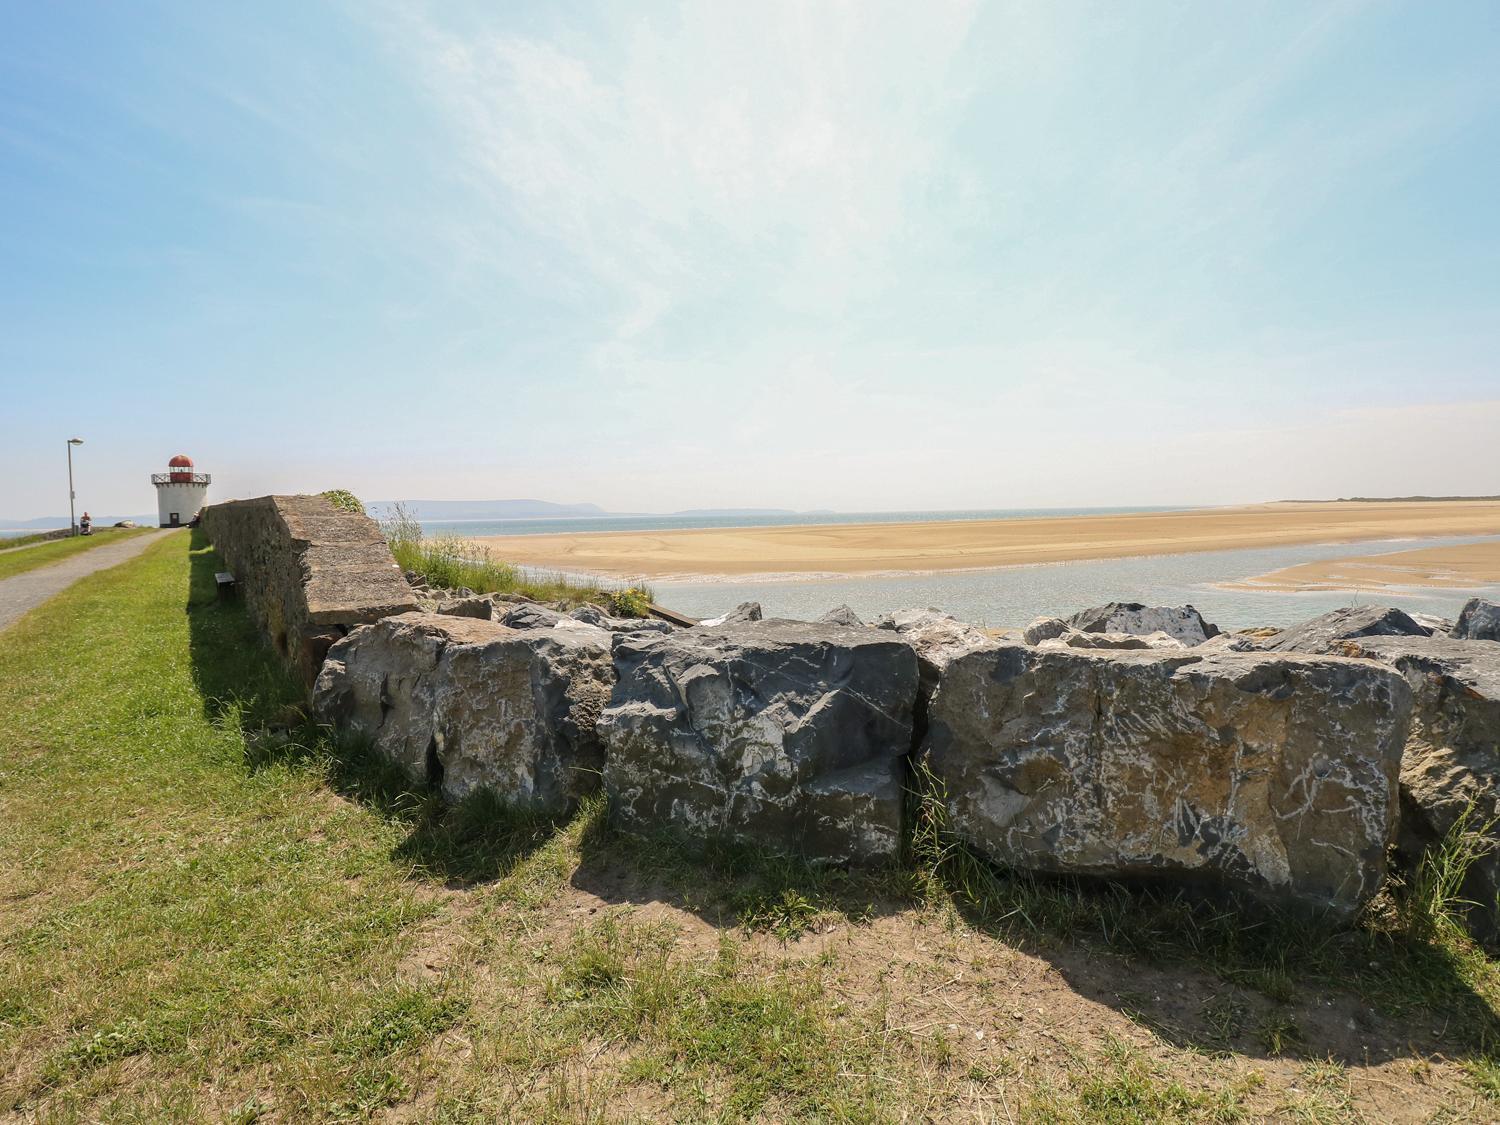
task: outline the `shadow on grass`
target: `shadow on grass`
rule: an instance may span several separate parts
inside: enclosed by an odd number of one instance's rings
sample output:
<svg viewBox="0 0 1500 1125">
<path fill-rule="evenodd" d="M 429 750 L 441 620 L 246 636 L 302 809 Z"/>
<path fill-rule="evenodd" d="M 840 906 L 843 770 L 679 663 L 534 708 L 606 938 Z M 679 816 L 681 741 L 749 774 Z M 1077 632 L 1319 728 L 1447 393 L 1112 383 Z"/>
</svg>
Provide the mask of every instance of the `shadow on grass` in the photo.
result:
<svg viewBox="0 0 1500 1125">
<path fill-rule="evenodd" d="M 356 741 L 336 739 L 308 717 L 304 689 L 259 630 L 242 599 L 220 600 L 213 575 L 224 568 L 201 529 L 192 529 L 188 603 L 191 668 L 209 721 L 236 728 L 244 739 L 246 768 L 255 771 L 276 766 L 321 770 L 334 791 L 369 808 L 407 831 L 392 856 L 419 874 L 457 887 L 500 879 L 553 837 L 557 826 L 545 819 L 516 814 L 485 793 L 451 807 Z"/>
<path fill-rule="evenodd" d="M 1129 887 L 1105 881 L 1039 877 L 996 869 L 944 838 L 929 804 L 915 799 L 911 820 L 918 828 L 910 857 L 874 872 L 827 869 L 732 844 L 684 840 L 665 833 L 641 840 L 612 834 L 597 802 L 567 825 L 519 813 L 483 793 L 451 807 L 358 744 L 337 743 L 304 715 L 302 689 L 258 631 L 241 601 L 218 601 L 213 576 L 220 565 L 200 531 L 194 530 L 188 604 L 193 671 L 211 721 L 236 726 L 244 736 L 248 770 L 278 766 L 321 770 L 334 791 L 373 810 L 406 832 L 391 856 L 423 877 L 461 888 L 500 880 L 566 833 L 576 856 L 571 884 L 609 903 L 663 902 L 723 928 L 744 927 L 793 941 L 827 921 L 860 922 L 923 906 L 950 907 L 967 925 L 1048 961 L 1079 995 L 1122 1012 L 1180 1048 L 1267 1056 L 1286 1052 L 1351 1064 L 1447 1050 L 1487 1059 L 1500 1039 L 1494 967 L 1476 948 L 1454 933 L 1416 933 L 1401 920 L 1400 902 L 1387 898 L 1354 927 L 1335 928 L 1277 912 L 1261 904 L 1211 898 L 1162 885 Z"/>
</svg>

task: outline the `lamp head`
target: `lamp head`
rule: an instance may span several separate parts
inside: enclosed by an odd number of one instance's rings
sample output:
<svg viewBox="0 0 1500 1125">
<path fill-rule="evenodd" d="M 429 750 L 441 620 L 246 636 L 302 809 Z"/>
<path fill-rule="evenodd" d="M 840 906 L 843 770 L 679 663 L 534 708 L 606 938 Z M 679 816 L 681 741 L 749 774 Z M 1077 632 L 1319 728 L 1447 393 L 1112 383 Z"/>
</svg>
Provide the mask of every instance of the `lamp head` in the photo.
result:
<svg viewBox="0 0 1500 1125">
<path fill-rule="evenodd" d="M 68 439 L 68 444 L 73 445 L 80 445 L 84 443 L 82 438 L 75 437 Z"/>
</svg>

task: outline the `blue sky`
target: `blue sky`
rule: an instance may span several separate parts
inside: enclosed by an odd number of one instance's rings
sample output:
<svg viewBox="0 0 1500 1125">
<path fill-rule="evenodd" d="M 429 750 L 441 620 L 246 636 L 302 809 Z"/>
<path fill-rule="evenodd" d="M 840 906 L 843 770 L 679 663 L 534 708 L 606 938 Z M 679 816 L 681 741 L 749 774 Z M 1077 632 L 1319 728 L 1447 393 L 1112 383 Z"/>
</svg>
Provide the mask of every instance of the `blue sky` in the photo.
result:
<svg viewBox="0 0 1500 1125">
<path fill-rule="evenodd" d="M 1500 491 L 1500 4 L 945 3 L 901 4 L 6 4 L 0 87 L 0 515 L 22 518 L 66 510 L 63 438 L 79 433 L 79 501 L 98 512 L 151 511 L 148 475 L 181 449 L 215 475 L 215 497 L 348 486 L 367 498 L 528 496 L 638 510 L 740 505 L 861 509 L 1230 502 L 1291 496 Z"/>
</svg>

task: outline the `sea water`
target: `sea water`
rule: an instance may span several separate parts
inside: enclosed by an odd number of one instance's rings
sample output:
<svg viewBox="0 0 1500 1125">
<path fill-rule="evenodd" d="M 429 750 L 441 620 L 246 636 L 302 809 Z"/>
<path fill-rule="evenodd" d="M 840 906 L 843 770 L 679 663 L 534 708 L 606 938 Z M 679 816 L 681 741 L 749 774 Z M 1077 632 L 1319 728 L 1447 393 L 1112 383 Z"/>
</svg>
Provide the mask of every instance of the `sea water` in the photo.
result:
<svg viewBox="0 0 1500 1125">
<path fill-rule="evenodd" d="M 992 569 L 859 577 L 750 580 L 728 577 L 706 581 L 649 581 L 659 603 L 694 617 L 714 616 L 745 600 L 760 601 L 766 615 L 810 619 L 841 603 L 867 619 L 905 606 L 935 606 L 966 620 L 993 627 L 1023 625 L 1042 615 L 1063 615 L 1112 600 L 1164 605 L 1192 604 L 1224 629 L 1289 625 L 1346 605 L 1376 603 L 1451 618 L 1470 596 L 1500 598 L 1500 585 L 1469 588 L 1409 588 L 1353 592 L 1225 589 L 1221 586 L 1301 563 L 1479 541 L 1486 537 L 1385 540 L 1275 547 L 1016 566 Z M 455 533 L 466 537 L 567 533 L 863 523 L 911 523 L 1104 515 L 1183 510 L 1180 506 L 930 511 L 654 516 L 650 515 L 477 521 L 423 521 L 426 534 Z"/>
<path fill-rule="evenodd" d="M 866 619 L 904 606 L 937 607 L 968 621 L 991 627 L 1024 625 L 1043 614 L 1061 616 L 1110 601 L 1136 601 L 1154 605 L 1193 604 L 1211 621 L 1226 629 L 1291 625 L 1336 608 L 1358 604 L 1395 605 L 1407 611 L 1453 617 L 1470 596 L 1500 598 L 1500 587 L 1383 589 L 1357 592 L 1224 589 L 1220 584 L 1237 582 L 1301 563 L 1495 539 L 1467 537 L 1304 545 L 1030 565 L 981 570 L 808 580 L 680 582 L 652 581 L 657 602 L 694 617 L 713 616 L 749 599 L 760 602 L 766 615 L 808 619 L 844 603 Z"/>
<path fill-rule="evenodd" d="M 598 532 L 618 532 L 875 523 L 910 523 L 1110 515 L 1186 510 L 1178 506 L 1108 507 L 1029 509 L 975 509 L 940 511 L 830 512 L 706 515 L 625 515 L 530 519 L 421 521 L 426 535 L 458 534 L 467 537 Z"/>
</svg>

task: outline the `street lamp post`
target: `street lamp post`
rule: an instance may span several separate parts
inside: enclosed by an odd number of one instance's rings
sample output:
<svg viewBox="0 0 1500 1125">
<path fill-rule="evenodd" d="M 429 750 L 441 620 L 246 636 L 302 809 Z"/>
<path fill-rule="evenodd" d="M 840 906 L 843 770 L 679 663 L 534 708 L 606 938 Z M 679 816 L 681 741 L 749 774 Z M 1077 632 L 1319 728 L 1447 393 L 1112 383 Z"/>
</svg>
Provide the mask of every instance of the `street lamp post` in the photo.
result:
<svg viewBox="0 0 1500 1125">
<path fill-rule="evenodd" d="M 74 516 L 75 508 L 75 497 L 72 462 L 72 447 L 83 444 L 83 439 L 75 437 L 67 440 L 67 448 L 70 498 L 70 536 L 75 536 L 79 533 Z"/>
</svg>

